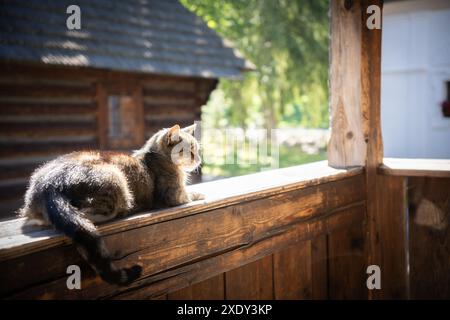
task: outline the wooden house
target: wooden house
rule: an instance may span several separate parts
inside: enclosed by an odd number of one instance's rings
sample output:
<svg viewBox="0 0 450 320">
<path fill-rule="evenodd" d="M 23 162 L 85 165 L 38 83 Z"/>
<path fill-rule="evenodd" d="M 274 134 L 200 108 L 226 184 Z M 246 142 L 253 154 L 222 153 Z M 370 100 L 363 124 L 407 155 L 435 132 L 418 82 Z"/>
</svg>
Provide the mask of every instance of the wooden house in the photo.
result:
<svg viewBox="0 0 450 320">
<path fill-rule="evenodd" d="M 129 150 L 140 145 L 157 130 L 174 124 L 187 125 L 200 118 L 201 108 L 221 77 L 239 77 L 242 72 L 252 66 L 197 17 L 175 0 L 121 1 L 76 1 L 80 9 L 80 30 L 69 30 L 66 23 L 69 16 L 66 12 L 72 1 L 49 1 L 2 1 L 0 7 L 0 218 L 11 216 L 20 205 L 29 175 L 40 164 L 60 154 L 81 149 L 120 149 Z"/>
</svg>

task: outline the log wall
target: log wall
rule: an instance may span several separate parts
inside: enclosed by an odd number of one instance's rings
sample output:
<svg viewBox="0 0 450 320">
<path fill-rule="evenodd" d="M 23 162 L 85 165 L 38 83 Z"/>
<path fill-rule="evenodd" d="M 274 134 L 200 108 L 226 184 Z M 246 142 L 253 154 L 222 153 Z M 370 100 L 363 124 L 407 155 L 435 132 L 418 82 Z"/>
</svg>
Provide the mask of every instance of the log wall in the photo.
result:
<svg viewBox="0 0 450 320">
<path fill-rule="evenodd" d="M 22 198 L 30 175 L 34 169 L 44 162 L 54 158 L 59 155 L 77 150 L 98 149 L 106 144 L 101 143 L 102 119 L 107 119 L 105 112 L 99 110 L 98 85 L 105 82 L 120 85 L 134 82 L 139 101 L 143 104 L 145 123 L 145 131 L 143 140 L 159 129 L 178 123 L 182 125 L 192 124 L 194 120 L 200 120 L 201 107 L 207 100 L 211 91 L 215 88 L 217 81 L 213 79 L 187 78 L 106 72 L 87 69 L 71 69 L 17 65 L 2 65 L 3 72 L 0 76 L 0 219 L 13 217 L 15 211 L 22 205 Z"/>
</svg>

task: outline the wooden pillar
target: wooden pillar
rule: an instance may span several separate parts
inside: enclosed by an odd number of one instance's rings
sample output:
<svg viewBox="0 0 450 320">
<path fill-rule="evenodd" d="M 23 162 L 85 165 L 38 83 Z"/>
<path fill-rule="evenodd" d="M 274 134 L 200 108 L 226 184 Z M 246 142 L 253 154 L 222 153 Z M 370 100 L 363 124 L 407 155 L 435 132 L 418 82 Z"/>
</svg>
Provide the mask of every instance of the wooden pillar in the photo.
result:
<svg viewBox="0 0 450 320">
<path fill-rule="evenodd" d="M 383 150 L 380 117 L 381 47 L 381 29 L 368 29 L 366 22 L 373 12 L 367 14 L 367 8 L 373 4 L 382 9 L 382 0 L 334 0 L 330 2 L 331 10 L 330 80 L 331 137 L 328 148 L 328 165 L 339 168 L 348 168 L 354 166 L 365 166 L 367 190 L 366 241 L 367 265 L 378 265 L 381 270 L 381 290 L 368 290 L 368 298 L 407 298 L 407 233 L 404 177 L 388 177 L 378 174 L 378 167 L 382 164 Z"/>
</svg>

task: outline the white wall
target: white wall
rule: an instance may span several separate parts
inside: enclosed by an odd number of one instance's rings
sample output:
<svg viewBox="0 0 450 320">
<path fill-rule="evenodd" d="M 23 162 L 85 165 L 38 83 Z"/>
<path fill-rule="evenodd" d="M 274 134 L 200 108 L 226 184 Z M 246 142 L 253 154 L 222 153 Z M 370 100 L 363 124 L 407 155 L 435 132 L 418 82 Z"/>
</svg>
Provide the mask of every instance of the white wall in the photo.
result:
<svg viewBox="0 0 450 320">
<path fill-rule="evenodd" d="M 411 1 L 387 2 L 384 7 L 382 43 L 382 92 L 381 96 L 382 127 L 385 157 L 426 158 L 450 158 L 450 118 L 444 118 L 441 111 L 441 102 L 446 99 L 446 89 L 445 82 L 450 80 L 450 0 Z"/>
</svg>

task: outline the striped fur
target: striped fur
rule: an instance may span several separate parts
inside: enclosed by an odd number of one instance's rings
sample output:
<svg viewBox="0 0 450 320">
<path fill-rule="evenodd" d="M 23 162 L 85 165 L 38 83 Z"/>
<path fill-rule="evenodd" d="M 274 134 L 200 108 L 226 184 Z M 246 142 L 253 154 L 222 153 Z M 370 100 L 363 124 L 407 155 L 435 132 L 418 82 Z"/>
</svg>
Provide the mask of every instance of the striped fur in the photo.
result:
<svg viewBox="0 0 450 320">
<path fill-rule="evenodd" d="M 174 206 L 202 198 L 201 195 L 188 193 L 185 188 L 188 171 L 193 170 L 200 164 L 199 145 L 193 136 L 193 126 L 183 129 L 177 125 L 168 129 L 164 129 L 157 133 L 139 150 L 135 151 L 133 155 L 111 152 L 92 151 L 76 152 L 61 156 L 37 169 L 31 177 L 29 186 L 25 195 L 25 203 L 19 214 L 35 223 L 52 225 L 73 240 L 79 252 L 97 272 L 103 280 L 113 284 L 126 285 L 139 277 L 142 267 L 138 265 L 121 269 L 115 266 L 109 253 L 94 224 L 111 220 L 117 217 L 122 217 L 137 211 L 151 209 L 157 206 Z M 189 150 L 184 153 L 178 151 L 181 146 L 188 146 Z M 188 157 L 179 155 L 188 153 Z M 178 157 L 174 157 L 175 152 Z"/>
</svg>

